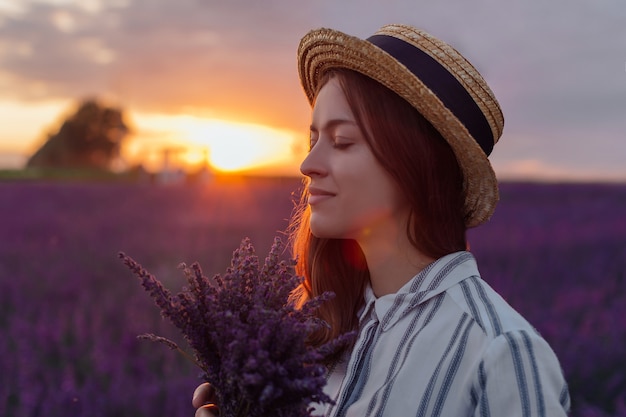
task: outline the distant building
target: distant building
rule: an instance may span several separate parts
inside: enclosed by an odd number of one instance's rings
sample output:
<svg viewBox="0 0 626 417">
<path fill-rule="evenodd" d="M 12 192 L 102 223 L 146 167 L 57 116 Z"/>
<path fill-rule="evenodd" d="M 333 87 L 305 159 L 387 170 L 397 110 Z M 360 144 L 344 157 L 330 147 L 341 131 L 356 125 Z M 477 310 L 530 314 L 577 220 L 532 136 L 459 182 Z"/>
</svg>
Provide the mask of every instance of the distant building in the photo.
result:
<svg viewBox="0 0 626 417">
<path fill-rule="evenodd" d="M 179 168 L 174 168 L 172 164 L 172 157 L 176 154 L 186 150 L 181 147 L 169 147 L 162 149 L 162 166 L 160 170 L 156 175 L 155 179 L 158 184 L 177 184 L 184 183 L 187 175 Z"/>
</svg>

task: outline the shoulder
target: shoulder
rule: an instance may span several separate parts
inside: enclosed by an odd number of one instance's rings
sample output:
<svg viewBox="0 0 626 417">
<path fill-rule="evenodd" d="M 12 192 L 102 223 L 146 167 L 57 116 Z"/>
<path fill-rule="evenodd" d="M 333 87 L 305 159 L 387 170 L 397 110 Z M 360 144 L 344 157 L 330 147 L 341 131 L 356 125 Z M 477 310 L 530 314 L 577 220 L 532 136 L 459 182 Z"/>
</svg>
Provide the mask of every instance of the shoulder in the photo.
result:
<svg viewBox="0 0 626 417">
<path fill-rule="evenodd" d="M 540 365 L 545 368 L 547 366 L 552 366 L 560 375 L 560 366 L 557 358 L 547 341 L 534 330 L 522 329 L 517 329 L 505 332 L 492 339 L 484 352 L 482 361 L 483 365 L 486 369 L 498 369 L 504 366 L 513 370 L 517 373 L 530 371 L 530 373 L 537 372 Z"/>
<path fill-rule="evenodd" d="M 481 359 L 477 369 L 474 390 L 478 406 L 490 409 L 492 413 L 496 410 L 511 410 L 511 406 L 525 415 L 564 415 L 569 409 L 570 401 L 568 389 L 559 361 L 548 343 L 538 333 L 523 328 L 504 332 L 491 340 Z"/>
<path fill-rule="evenodd" d="M 447 291 L 447 294 L 463 312 L 467 313 L 476 323 L 482 330 L 487 338 L 493 339 L 508 332 L 517 331 L 525 331 L 529 333 L 536 333 L 534 327 L 518 312 L 511 306 L 492 288 L 477 275 L 466 278 L 457 285 Z"/>
</svg>

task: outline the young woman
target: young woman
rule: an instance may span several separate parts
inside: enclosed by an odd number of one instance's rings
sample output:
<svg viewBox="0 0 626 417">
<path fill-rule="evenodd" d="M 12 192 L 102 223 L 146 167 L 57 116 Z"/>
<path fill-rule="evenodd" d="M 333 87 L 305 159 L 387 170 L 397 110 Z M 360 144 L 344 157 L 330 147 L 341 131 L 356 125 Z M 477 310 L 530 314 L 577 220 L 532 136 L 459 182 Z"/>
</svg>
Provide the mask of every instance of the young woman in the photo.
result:
<svg viewBox="0 0 626 417">
<path fill-rule="evenodd" d="M 337 294 L 318 314 L 331 325 L 329 331 L 315 335 L 311 343 L 321 344 L 348 330 L 358 329 L 357 341 L 330 365 L 326 390 L 336 403 L 326 408 L 317 407 L 316 414 L 328 416 L 565 416 L 569 408 L 569 394 L 556 356 L 535 329 L 481 279 L 474 257 L 467 250 L 466 229 L 488 221 L 498 200 L 497 181 L 487 157 L 502 133 L 503 119 L 499 105 L 484 80 L 465 58 L 450 46 L 416 28 L 402 25 L 387 25 L 365 41 L 330 29 L 313 30 L 302 39 L 298 52 L 300 78 L 306 94 L 313 107 L 309 153 L 300 168 L 309 181 L 302 205 L 294 218 L 293 249 L 306 280 L 294 297 L 299 302 L 329 290 Z M 192 400 L 199 416 L 209 416 L 216 406 L 202 406 L 211 398 L 209 386 L 201 385 Z"/>
</svg>

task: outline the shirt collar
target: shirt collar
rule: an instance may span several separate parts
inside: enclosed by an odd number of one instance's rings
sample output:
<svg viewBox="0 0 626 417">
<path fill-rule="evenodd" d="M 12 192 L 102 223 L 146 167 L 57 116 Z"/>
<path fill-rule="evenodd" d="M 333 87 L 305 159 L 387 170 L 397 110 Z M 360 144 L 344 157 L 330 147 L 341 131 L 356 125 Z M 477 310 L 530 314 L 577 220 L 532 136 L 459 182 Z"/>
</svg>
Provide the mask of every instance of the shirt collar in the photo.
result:
<svg viewBox="0 0 626 417">
<path fill-rule="evenodd" d="M 446 255 L 430 264 L 410 280 L 394 294 L 389 294 L 376 298 L 369 284 L 364 293 L 365 305 L 360 315 L 361 323 L 368 318 L 380 321 L 383 331 L 385 331 L 420 304 L 425 302 L 467 278 L 473 276 L 479 276 L 476 262 L 474 257 L 470 252 L 462 251 Z"/>
</svg>

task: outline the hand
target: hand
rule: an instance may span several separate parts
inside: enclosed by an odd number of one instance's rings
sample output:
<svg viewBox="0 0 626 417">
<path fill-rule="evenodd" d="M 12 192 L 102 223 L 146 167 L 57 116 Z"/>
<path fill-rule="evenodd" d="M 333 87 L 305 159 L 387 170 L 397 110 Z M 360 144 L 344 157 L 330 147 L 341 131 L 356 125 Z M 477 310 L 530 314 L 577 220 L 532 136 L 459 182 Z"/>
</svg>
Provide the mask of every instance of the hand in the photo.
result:
<svg viewBox="0 0 626 417">
<path fill-rule="evenodd" d="M 192 404 L 196 410 L 195 417 L 217 417 L 219 414 L 219 410 L 215 402 L 216 399 L 214 387 L 208 383 L 203 383 L 194 390 Z"/>
</svg>

